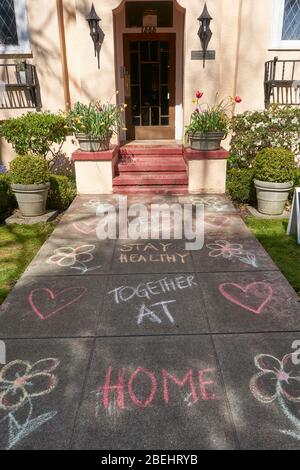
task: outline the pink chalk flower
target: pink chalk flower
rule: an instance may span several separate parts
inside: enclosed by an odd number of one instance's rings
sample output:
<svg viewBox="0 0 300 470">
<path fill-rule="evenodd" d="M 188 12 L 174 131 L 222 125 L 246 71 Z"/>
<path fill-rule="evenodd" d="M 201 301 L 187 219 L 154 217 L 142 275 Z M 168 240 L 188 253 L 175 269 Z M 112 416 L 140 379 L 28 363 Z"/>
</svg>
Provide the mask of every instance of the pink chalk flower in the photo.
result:
<svg viewBox="0 0 300 470">
<path fill-rule="evenodd" d="M 57 359 L 50 358 L 38 361 L 32 365 L 28 362 L 20 360 L 13 361 L 2 368 L 0 372 L 0 409 L 9 412 L 15 411 L 25 404 L 26 400 L 51 393 L 57 384 L 57 378 L 53 373 L 60 363 Z"/>
<path fill-rule="evenodd" d="M 211 257 L 220 257 L 222 256 L 223 258 L 230 259 L 234 256 L 243 254 L 243 246 L 240 244 L 233 244 L 225 240 L 219 240 L 212 244 L 208 244 L 207 247 L 210 250 L 209 255 Z"/>
<path fill-rule="evenodd" d="M 266 404 L 271 403 L 280 395 L 289 401 L 297 403 L 300 402 L 300 368 L 293 363 L 293 354 L 286 354 L 281 361 L 270 355 L 262 355 L 257 356 L 255 359 L 255 364 L 259 371 L 250 381 L 250 389 L 255 398 L 259 401 Z"/>
</svg>

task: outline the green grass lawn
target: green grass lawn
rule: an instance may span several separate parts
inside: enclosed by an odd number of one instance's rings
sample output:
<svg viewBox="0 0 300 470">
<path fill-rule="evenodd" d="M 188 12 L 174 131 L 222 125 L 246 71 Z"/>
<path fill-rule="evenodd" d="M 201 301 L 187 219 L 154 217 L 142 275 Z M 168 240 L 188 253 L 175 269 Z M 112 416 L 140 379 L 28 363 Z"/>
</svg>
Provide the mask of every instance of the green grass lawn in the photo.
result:
<svg viewBox="0 0 300 470">
<path fill-rule="evenodd" d="M 300 247 L 297 243 L 296 237 L 290 237 L 286 235 L 288 220 L 286 219 L 277 220 L 261 219 L 257 219 L 253 217 L 247 217 L 245 220 L 247 224 L 272 258 L 275 263 L 294 288 L 300 295 Z"/>
<path fill-rule="evenodd" d="M 43 223 L 30 226 L 14 225 L 8 226 L 4 225 L 0 225 L 0 305 L 19 278 L 30 263 L 40 248 L 48 237 L 52 232 L 54 228 L 54 224 L 48 223 Z"/>
</svg>

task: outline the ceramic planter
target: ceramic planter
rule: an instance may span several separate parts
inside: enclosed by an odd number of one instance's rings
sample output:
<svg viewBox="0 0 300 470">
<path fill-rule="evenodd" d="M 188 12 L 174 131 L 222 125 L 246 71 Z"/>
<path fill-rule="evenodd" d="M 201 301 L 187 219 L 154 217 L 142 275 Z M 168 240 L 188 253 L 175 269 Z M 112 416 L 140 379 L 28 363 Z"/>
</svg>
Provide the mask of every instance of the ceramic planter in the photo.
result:
<svg viewBox="0 0 300 470">
<path fill-rule="evenodd" d="M 46 210 L 46 206 L 47 198 L 50 187 L 50 183 L 43 183 L 45 184 L 30 185 L 12 184 L 12 190 L 16 197 L 21 214 L 25 217 L 36 217 L 45 214 Z"/>
<path fill-rule="evenodd" d="M 285 206 L 290 192 L 293 187 L 293 182 L 281 183 L 276 183 L 266 182 L 258 180 L 254 180 L 256 190 L 258 205 L 258 211 L 263 214 L 270 215 L 281 215 L 284 211 Z"/>
<path fill-rule="evenodd" d="M 77 138 L 79 142 L 80 150 L 84 152 L 98 152 L 105 151 L 109 150 L 110 146 L 110 142 L 112 137 L 113 132 L 109 132 L 104 138 L 100 139 L 99 137 L 95 137 L 83 134 L 77 134 L 76 137 Z"/>
<path fill-rule="evenodd" d="M 210 151 L 220 150 L 221 146 L 221 142 L 225 137 L 224 132 L 215 132 L 203 133 L 199 131 L 189 135 L 190 139 L 190 144 L 192 149 L 198 151 Z"/>
</svg>

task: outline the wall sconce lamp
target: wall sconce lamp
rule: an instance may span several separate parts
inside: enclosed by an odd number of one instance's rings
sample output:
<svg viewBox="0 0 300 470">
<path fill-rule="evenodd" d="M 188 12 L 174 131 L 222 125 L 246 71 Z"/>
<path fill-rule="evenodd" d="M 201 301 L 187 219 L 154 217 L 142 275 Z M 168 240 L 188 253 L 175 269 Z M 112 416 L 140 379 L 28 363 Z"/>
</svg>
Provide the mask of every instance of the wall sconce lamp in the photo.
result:
<svg viewBox="0 0 300 470">
<path fill-rule="evenodd" d="M 198 32 L 198 35 L 200 39 L 203 52 L 203 68 L 205 68 L 205 64 L 208 47 L 209 44 L 212 37 L 212 32 L 210 28 L 210 24 L 213 19 L 210 15 L 208 11 L 206 3 L 205 4 L 202 14 L 199 16 L 198 20 L 200 23 L 200 28 Z"/>
<path fill-rule="evenodd" d="M 104 37 L 104 34 L 99 25 L 101 19 L 97 14 L 93 3 L 89 14 L 86 18 L 87 21 L 89 25 L 90 31 L 90 35 L 93 41 L 94 46 L 95 56 L 98 60 L 98 67 L 100 70 L 100 52 Z"/>
</svg>

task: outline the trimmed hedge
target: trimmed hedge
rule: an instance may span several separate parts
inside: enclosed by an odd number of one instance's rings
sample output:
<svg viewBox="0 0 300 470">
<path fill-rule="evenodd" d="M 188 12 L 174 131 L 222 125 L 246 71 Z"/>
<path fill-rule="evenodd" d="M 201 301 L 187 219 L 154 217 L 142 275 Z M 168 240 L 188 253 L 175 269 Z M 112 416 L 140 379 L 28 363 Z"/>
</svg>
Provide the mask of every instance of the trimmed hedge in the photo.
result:
<svg viewBox="0 0 300 470">
<path fill-rule="evenodd" d="M 14 196 L 11 190 L 10 183 L 10 178 L 8 174 L 0 174 L 0 223 L 2 223 L 5 219 L 7 217 L 10 215 L 16 206 L 16 201 Z"/>
<path fill-rule="evenodd" d="M 241 203 L 249 203 L 255 201 L 255 190 L 253 182 L 254 176 L 254 172 L 252 168 L 233 168 L 228 170 L 227 177 L 227 191 L 231 198 L 235 201 Z"/>
<path fill-rule="evenodd" d="M 294 153 L 284 148 L 267 148 L 260 151 L 256 156 L 254 167 L 254 178 L 261 181 L 280 183 L 290 182 L 294 180 L 296 168 Z"/>
<path fill-rule="evenodd" d="M 42 157 L 26 155 L 27 156 L 18 156 L 11 162 L 10 167 L 10 176 L 12 184 L 20 184 L 24 185 L 39 184 L 48 183 L 49 181 L 50 174 L 49 174 L 47 162 Z"/>
<path fill-rule="evenodd" d="M 49 209 L 63 211 L 67 209 L 75 198 L 77 193 L 75 181 L 65 176 L 50 174 L 50 190 L 49 192 L 47 206 Z"/>
</svg>

